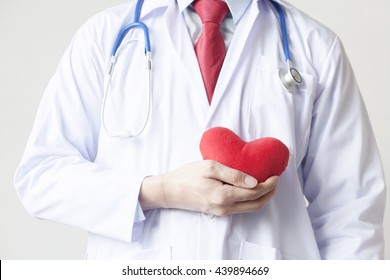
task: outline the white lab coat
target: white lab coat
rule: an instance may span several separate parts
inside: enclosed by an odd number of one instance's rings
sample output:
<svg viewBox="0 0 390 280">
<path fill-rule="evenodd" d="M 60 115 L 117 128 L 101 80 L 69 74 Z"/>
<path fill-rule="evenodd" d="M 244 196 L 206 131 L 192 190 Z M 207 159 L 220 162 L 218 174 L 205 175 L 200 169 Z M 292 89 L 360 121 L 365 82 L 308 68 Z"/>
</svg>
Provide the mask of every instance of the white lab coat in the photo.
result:
<svg viewBox="0 0 390 280">
<path fill-rule="evenodd" d="M 303 77 L 303 83 L 295 96 L 284 90 L 277 75 L 277 69 L 285 67 L 278 17 L 268 1 L 253 1 L 239 22 L 225 60 L 212 102 L 209 106 L 193 47 L 185 24 L 174 0 L 151 0 L 144 3 L 141 18 L 149 26 L 153 56 L 153 101 L 150 119 L 144 132 L 135 139 L 121 139 L 108 137 L 101 128 L 100 111 L 112 46 L 120 29 L 131 21 L 133 14 L 133 2 L 110 9 L 92 18 L 78 31 L 48 86 L 38 112 L 36 121 L 23 158 L 15 176 L 16 189 L 27 210 L 34 216 L 78 227 L 89 232 L 87 258 L 92 259 L 341 259 L 370 259 L 383 258 L 383 233 L 382 224 L 385 200 L 385 187 L 380 158 L 365 108 L 350 65 L 339 40 L 333 33 L 288 4 L 281 2 L 285 10 L 293 60 Z M 172 209 L 159 209 L 143 213 L 138 204 L 138 192 L 144 177 L 173 170 L 187 163 L 200 160 L 199 141 L 204 130 L 214 126 L 226 126 L 248 141 L 267 136 L 277 137 L 288 146 L 291 156 L 286 170 L 281 177 L 275 196 L 262 210 L 254 213 L 211 218 L 201 213 Z M 137 130 L 142 124 L 146 113 L 146 88 L 142 33 L 131 31 L 121 45 L 119 58 L 115 68 L 106 110 L 107 127 L 115 131 L 127 126 Z"/>
</svg>

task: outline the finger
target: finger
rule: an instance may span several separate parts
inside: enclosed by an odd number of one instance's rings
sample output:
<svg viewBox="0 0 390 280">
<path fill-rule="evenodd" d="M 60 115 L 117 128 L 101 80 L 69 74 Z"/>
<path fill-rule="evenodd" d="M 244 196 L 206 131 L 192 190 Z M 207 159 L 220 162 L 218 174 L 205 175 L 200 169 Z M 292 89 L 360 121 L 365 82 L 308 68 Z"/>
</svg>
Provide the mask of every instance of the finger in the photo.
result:
<svg viewBox="0 0 390 280">
<path fill-rule="evenodd" d="M 242 201 L 255 200 L 271 191 L 275 189 L 277 185 L 279 180 L 279 176 L 274 176 L 269 178 L 265 181 L 266 182 L 261 183 L 254 188 L 249 189 L 239 188 L 238 188 L 234 186 L 225 185 L 225 190 L 223 191 L 227 192 L 226 198 L 227 197 L 231 199 L 228 202 L 232 203 Z"/>
<path fill-rule="evenodd" d="M 204 163 L 206 167 L 205 174 L 206 178 L 215 179 L 234 186 L 244 188 L 253 188 L 257 186 L 258 182 L 255 178 L 244 173 L 238 170 L 234 169 L 215 161 L 210 160 L 206 160 Z"/>
<path fill-rule="evenodd" d="M 275 189 L 275 188 L 261 196 L 257 199 L 255 200 L 241 201 L 231 205 L 224 208 L 216 209 L 215 211 L 215 215 L 220 216 L 224 216 L 233 214 L 244 213 L 250 213 L 255 212 L 263 208 L 271 199 L 274 195 L 276 190 Z"/>
<path fill-rule="evenodd" d="M 265 189 L 272 189 L 276 187 L 279 181 L 279 176 L 274 176 L 270 177 L 265 181 L 259 184 L 258 186 Z"/>
<path fill-rule="evenodd" d="M 251 201 L 256 200 L 270 192 L 274 191 L 277 185 L 277 183 L 275 183 L 275 180 L 272 180 L 265 184 L 264 183 L 260 184 L 254 188 L 250 189 L 246 189 L 234 187 L 229 191 L 231 192 L 230 197 L 234 200 L 230 203 L 237 202 Z"/>
</svg>

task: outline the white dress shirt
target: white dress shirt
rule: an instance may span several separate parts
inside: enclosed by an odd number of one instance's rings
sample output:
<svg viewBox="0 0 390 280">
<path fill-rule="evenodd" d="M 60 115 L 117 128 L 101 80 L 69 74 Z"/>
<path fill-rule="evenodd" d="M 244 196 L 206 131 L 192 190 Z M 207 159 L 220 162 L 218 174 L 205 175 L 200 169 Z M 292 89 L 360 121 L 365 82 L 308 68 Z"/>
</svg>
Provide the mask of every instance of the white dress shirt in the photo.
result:
<svg viewBox="0 0 390 280">
<path fill-rule="evenodd" d="M 239 21 L 251 2 L 250 0 L 228 0 L 224 1 L 227 2 L 230 12 L 225 18 L 221 25 L 221 31 L 225 41 L 226 49 L 228 49 L 233 36 L 234 32 Z M 184 19 L 188 28 L 189 33 L 192 41 L 194 45 L 195 45 L 201 34 L 202 30 L 202 23 L 199 16 L 194 10 L 191 4 L 194 1 L 190 0 L 178 0 L 179 9 L 183 14 Z"/>
</svg>

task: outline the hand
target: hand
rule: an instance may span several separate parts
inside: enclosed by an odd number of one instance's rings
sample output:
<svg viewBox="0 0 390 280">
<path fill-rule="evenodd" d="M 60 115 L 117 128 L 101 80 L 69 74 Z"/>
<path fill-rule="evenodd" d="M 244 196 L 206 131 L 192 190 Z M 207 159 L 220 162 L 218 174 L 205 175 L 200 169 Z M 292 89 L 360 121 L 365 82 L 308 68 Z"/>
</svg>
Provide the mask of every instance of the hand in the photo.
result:
<svg viewBox="0 0 390 280">
<path fill-rule="evenodd" d="M 263 183 L 258 184 L 256 179 L 237 170 L 233 169 L 211 160 L 207 160 L 188 164 L 176 170 L 158 176 L 154 176 L 145 178 L 140 191 L 140 201 L 141 207 L 145 210 L 157 208 L 172 208 L 204 212 L 219 216 L 223 216 L 238 213 L 254 212 L 262 208 L 271 198 L 274 194 L 278 179 L 278 176 L 271 177 Z"/>
</svg>

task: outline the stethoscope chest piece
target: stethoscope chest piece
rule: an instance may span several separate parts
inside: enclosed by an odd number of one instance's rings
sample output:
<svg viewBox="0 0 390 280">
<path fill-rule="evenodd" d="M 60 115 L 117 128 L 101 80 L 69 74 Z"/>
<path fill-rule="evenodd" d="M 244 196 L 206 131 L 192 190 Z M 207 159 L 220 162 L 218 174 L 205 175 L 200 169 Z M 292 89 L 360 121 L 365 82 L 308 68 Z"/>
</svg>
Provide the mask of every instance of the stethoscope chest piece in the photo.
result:
<svg viewBox="0 0 390 280">
<path fill-rule="evenodd" d="M 279 3 L 275 2 L 276 1 L 271 0 L 271 2 L 275 8 L 279 15 L 281 32 L 282 37 L 283 49 L 285 55 L 285 59 L 287 63 L 287 69 L 278 69 L 278 74 L 281 82 L 286 90 L 292 94 L 297 93 L 299 86 L 302 82 L 302 77 L 297 69 L 292 66 L 291 57 L 289 47 L 289 43 L 287 30 L 285 17 L 282 9 Z"/>
<path fill-rule="evenodd" d="M 287 91 L 293 94 L 297 94 L 298 87 L 302 82 L 302 77 L 299 72 L 299 71 L 289 65 L 290 66 L 286 69 L 279 69 L 278 72 L 279 77 L 281 82 Z"/>
</svg>

